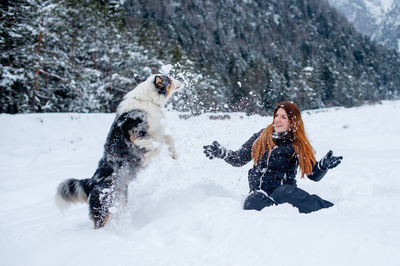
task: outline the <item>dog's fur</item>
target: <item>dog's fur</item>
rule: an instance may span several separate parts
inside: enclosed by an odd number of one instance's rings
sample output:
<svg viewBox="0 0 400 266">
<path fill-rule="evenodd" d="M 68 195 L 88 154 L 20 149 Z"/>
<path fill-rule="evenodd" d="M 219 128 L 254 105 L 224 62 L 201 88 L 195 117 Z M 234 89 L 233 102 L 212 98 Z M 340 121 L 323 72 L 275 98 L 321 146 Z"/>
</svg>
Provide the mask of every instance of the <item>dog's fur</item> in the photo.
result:
<svg viewBox="0 0 400 266">
<path fill-rule="evenodd" d="M 161 122 L 163 115 L 162 109 L 168 97 L 181 86 L 181 82 L 164 75 L 152 75 L 138 84 L 136 88 L 127 93 L 117 109 L 116 116 L 108 135 L 104 147 L 104 153 L 92 178 L 79 180 L 71 179 L 66 180 L 59 185 L 56 196 L 57 207 L 63 208 L 67 203 L 84 201 L 89 203 L 89 216 L 93 221 L 96 229 L 104 226 L 113 210 L 127 204 L 127 191 L 129 183 L 136 176 L 137 172 L 145 166 L 150 158 L 158 154 L 161 144 L 165 141 L 169 146 L 169 151 L 172 158 L 177 158 L 172 138 L 164 134 Z"/>
</svg>

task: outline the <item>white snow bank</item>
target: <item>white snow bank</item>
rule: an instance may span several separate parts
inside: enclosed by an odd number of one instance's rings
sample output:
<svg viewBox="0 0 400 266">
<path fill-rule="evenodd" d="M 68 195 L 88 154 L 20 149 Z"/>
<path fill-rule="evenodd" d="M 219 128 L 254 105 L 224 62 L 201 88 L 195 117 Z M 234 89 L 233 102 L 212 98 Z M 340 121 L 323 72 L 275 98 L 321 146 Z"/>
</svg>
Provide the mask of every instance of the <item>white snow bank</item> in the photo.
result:
<svg viewBox="0 0 400 266">
<path fill-rule="evenodd" d="M 344 156 L 342 164 L 332 170 L 318 183 L 306 179 L 297 181 L 300 187 L 335 203 L 332 208 L 309 214 L 299 214 L 297 210 L 288 204 L 267 208 L 260 212 L 242 210 L 242 205 L 248 191 L 247 172 L 252 163 L 240 168 L 234 168 L 220 160 L 209 160 L 202 154 L 202 146 L 216 140 L 231 149 L 237 149 L 254 133 L 271 122 L 271 117 L 249 116 L 232 113 L 229 120 L 210 120 L 206 114 L 183 121 L 175 111 L 167 113 L 165 124 L 169 132 L 175 136 L 179 158 L 176 162 L 168 157 L 166 148 L 130 186 L 128 207 L 126 212 L 102 229 L 93 231 L 86 204 L 76 204 L 62 214 L 55 208 L 53 200 L 57 185 L 66 178 L 84 178 L 91 177 L 103 152 L 103 145 L 114 115 L 110 114 L 52 114 L 0 115 L 0 200 L 1 204 L 0 213 L 0 265 L 185 265 L 308 265 L 398 265 L 400 258 L 400 184 L 399 180 L 400 162 L 400 124 L 397 119 L 400 114 L 400 100 L 350 109 L 336 108 L 303 112 L 306 129 L 319 159 L 331 148 L 335 154 Z"/>
</svg>

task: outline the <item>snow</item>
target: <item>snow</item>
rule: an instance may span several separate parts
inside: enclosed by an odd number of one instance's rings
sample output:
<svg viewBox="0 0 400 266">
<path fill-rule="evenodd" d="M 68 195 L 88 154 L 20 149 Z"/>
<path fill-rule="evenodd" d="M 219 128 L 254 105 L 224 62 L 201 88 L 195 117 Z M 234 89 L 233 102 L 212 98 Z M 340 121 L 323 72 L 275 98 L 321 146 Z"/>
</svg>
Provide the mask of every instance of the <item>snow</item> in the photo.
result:
<svg viewBox="0 0 400 266">
<path fill-rule="evenodd" d="M 397 38 L 398 48 L 397 50 L 400 51 L 400 37 L 398 40 Z"/>
<path fill-rule="evenodd" d="M 308 72 L 313 72 L 314 70 L 314 68 L 309 66 L 308 66 L 304 68 L 303 67 L 303 71 Z"/>
<path fill-rule="evenodd" d="M 298 180 L 298 186 L 335 203 L 334 207 L 309 214 L 301 214 L 289 204 L 270 207 L 259 212 L 242 210 L 242 205 L 248 191 L 247 172 L 252 163 L 237 169 L 219 160 L 209 160 L 202 154 L 202 146 L 216 140 L 231 149 L 237 149 L 254 133 L 271 122 L 271 117 L 249 116 L 242 114 L 230 114 L 231 119 L 211 120 L 208 114 L 181 120 L 177 112 L 168 111 L 164 122 L 168 132 L 175 137 L 179 159 L 174 161 L 168 156 L 166 147 L 162 147 L 162 153 L 130 184 L 129 201 L 126 211 L 116 217 L 103 229 L 94 230 L 85 204 L 75 204 L 61 214 L 54 205 L 54 195 L 58 184 L 65 179 L 91 177 L 103 152 L 103 145 L 114 114 L 47 113 L 43 114 L 0 115 L 0 168 L 1 174 L 0 207 L 0 265 L 206 265 L 383 265 L 398 265 L 400 258 L 400 183 L 398 179 L 400 168 L 400 125 L 397 121 L 400 111 L 400 100 L 378 104 L 352 108 L 333 108 L 303 112 L 306 129 L 319 159 L 331 148 L 336 155 L 344 155 L 343 163 L 331 171 L 318 183 L 305 179 Z"/>
<path fill-rule="evenodd" d="M 377 21 L 379 23 L 390 9 L 391 8 L 394 1 L 395 0 L 362 0 L 358 1 L 350 0 L 330 0 L 329 3 L 334 6 L 337 7 L 345 6 L 345 5 L 349 6 L 353 3 L 353 8 L 362 9 L 364 9 L 364 5 L 365 7 L 367 12 L 371 14 Z M 355 13 L 352 13 L 350 20 L 354 22 L 357 18 Z"/>
<path fill-rule="evenodd" d="M 388 12 L 391 7 L 392 7 L 394 0 L 380 0 L 380 3 L 382 7 L 385 12 Z"/>
<path fill-rule="evenodd" d="M 385 14 L 387 12 L 388 12 L 392 5 L 393 1 L 394 0 L 364 0 L 364 2 L 368 10 L 379 22 Z"/>
<path fill-rule="evenodd" d="M 280 20 L 280 16 L 276 14 L 273 16 L 273 19 L 275 23 L 275 24 L 279 25 L 280 21 L 278 20 Z"/>
<path fill-rule="evenodd" d="M 161 73 L 168 74 L 172 71 L 173 67 L 173 65 L 169 64 L 161 66 Z"/>
</svg>

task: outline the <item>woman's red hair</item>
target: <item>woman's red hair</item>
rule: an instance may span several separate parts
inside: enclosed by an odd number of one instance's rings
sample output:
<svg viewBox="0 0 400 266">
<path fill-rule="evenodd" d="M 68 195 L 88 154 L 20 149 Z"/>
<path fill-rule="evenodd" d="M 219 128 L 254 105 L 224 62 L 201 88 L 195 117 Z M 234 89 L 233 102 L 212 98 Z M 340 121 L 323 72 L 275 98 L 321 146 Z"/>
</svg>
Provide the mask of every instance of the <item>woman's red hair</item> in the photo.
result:
<svg viewBox="0 0 400 266">
<path fill-rule="evenodd" d="M 274 118 L 279 108 L 281 108 L 285 110 L 288 116 L 290 122 L 289 126 L 289 130 L 293 133 L 294 137 L 293 146 L 298 159 L 301 172 L 301 177 L 304 177 L 304 174 L 311 174 L 313 166 L 316 161 L 315 156 L 315 152 L 310 143 L 305 133 L 304 124 L 302 120 L 300 110 L 297 105 L 293 102 L 289 102 L 285 101 L 278 104 L 274 110 L 273 114 L 273 118 Z M 273 129 L 273 122 L 263 130 L 261 134 L 256 140 L 253 145 L 252 150 L 252 157 L 254 161 L 255 166 L 258 162 L 264 155 L 267 150 L 269 151 L 268 157 L 272 150 L 276 145 L 273 141 L 272 137 Z"/>
</svg>

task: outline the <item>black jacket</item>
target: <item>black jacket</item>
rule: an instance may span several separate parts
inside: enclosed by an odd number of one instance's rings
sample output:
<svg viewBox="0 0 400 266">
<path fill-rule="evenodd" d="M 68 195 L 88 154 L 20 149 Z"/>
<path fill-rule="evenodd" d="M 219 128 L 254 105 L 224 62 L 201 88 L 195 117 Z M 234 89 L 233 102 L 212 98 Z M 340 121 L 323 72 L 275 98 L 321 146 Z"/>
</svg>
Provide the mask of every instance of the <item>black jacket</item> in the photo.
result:
<svg viewBox="0 0 400 266">
<path fill-rule="evenodd" d="M 276 145 L 272 150 L 270 156 L 268 156 L 269 152 L 268 149 L 262 158 L 249 170 L 248 175 L 250 191 L 258 190 L 261 189 L 270 194 L 279 186 L 283 184 L 287 184 L 296 186 L 296 177 L 298 165 L 298 160 L 292 145 L 293 141 L 290 137 L 288 138 L 279 138 L 273 139 Z M 228 151 L 227 156 L 224 160 L 231 165 L 238 167 L 245 165 L 252 160 L 251 153 L 253 143 L 258 138 L 262 131 L 261 130 L 244 143 L 240 149 L 236 151 Z M 313 168 L 312 174 L 308 175 L 308 178 L 314 181 L 320 181 L 327 171 L 328 170 L 321 170 L 316 162 Z"/>
</svg>

